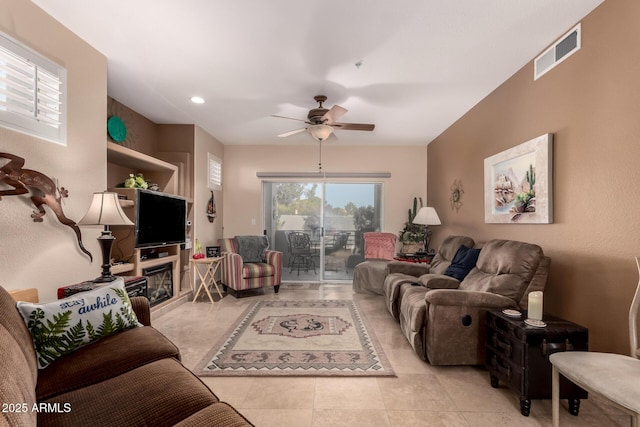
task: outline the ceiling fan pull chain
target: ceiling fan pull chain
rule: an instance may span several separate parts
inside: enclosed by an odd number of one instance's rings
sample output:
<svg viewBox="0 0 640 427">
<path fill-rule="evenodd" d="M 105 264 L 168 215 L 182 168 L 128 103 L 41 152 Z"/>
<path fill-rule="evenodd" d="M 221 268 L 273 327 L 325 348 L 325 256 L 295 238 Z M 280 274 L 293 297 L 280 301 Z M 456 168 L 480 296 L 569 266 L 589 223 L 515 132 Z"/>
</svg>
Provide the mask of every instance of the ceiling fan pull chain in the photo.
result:
<svg viewBox="0 0 640 427">
<path fill-rule="evenodd" d="M 322 140 L 320 140 L 319 143 L 319 162 L 318 164 L 319 168 L 319 172 L 323 171 L 322 170 Z"/>
</svg>

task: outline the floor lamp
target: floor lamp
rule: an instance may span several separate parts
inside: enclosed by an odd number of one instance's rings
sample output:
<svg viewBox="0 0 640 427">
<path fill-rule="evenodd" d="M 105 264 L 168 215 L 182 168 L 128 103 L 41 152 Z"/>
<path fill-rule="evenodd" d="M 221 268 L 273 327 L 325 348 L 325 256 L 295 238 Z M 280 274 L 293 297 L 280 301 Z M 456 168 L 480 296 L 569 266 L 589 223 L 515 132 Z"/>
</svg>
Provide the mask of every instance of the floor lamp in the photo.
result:
<svg viewBox="0 0 640 427">
<path fill-rule="evenodd" d="M 133 226 L 134 224 L 129 219 L 123 211 L 118 200 L 118 194 L 113 192 L 101 192 L 99 193 L 94 193 L 92 202 L 86 214 L 78 223 L 78 225 L 103 225 L 104 229 L 98 239 L 102 252 L 102 275 L 94 280 L 94 282 L 109 282 L 115 280 L 116 276 L 111 274 L 111 253 L 113 242 L 115 239 L 108 226 L 123 225 Z"/>
<path fill-rule="evenodd" d="M 429 246 L 431 238 L 432 233 L 429 226 L 434 225 L 441 225 L 440 219 L 436 211 L 433 207 L 422 207 L 418 212 L 413 220 L 414 224 L 426 225 L 424 248 L 425 252 L 429 253 Z"/>
</svg>

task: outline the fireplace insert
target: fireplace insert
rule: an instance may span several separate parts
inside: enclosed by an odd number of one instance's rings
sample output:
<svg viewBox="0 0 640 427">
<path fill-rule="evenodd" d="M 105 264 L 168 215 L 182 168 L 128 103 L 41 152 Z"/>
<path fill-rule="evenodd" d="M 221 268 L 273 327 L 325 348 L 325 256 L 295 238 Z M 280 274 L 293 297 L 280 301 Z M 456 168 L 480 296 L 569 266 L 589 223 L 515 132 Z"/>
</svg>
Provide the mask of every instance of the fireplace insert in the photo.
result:
<svg viewBox="0 0 640 427">
<path fill-rule="evenodd" d="M 156 305 L 173 297 L 173 267 L 172 263 L 168 263 L 142 269 L 142 274 L 147 277 L 147 295 L 150 302 L 150 306 Z"/>
</svg>

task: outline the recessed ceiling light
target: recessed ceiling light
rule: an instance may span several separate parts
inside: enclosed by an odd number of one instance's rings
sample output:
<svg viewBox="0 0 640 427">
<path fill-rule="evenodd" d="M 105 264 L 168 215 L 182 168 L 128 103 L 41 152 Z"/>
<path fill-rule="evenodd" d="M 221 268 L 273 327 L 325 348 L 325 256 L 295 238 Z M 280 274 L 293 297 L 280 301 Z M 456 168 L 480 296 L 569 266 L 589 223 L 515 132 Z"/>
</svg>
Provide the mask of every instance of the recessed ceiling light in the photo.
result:
<svg viewBox="0 0 640 427">
<path fill-rule="evenodd" d="M 201 97 L 197 96 L 193 96 L 190 98 L 191 102 L 192 102 L 196 104 L 202 104 L 206 101 Z"/>
</svg>

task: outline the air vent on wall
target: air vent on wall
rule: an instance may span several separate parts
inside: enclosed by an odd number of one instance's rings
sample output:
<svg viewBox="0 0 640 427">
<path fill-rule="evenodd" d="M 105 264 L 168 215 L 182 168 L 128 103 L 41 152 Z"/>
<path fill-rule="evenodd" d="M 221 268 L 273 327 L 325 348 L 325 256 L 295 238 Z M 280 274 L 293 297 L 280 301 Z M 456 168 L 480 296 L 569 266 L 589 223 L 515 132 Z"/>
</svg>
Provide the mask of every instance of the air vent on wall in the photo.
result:
<svg viewBox="0 0 640 427">
<path fill-rule="evenodd" d="M 580 49 L 581 45 L 581 24 L 578 24 L 534 60 L 534 80 L 536 80 Z"/>
</svg>

